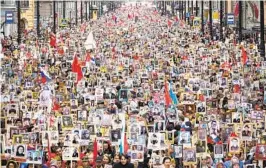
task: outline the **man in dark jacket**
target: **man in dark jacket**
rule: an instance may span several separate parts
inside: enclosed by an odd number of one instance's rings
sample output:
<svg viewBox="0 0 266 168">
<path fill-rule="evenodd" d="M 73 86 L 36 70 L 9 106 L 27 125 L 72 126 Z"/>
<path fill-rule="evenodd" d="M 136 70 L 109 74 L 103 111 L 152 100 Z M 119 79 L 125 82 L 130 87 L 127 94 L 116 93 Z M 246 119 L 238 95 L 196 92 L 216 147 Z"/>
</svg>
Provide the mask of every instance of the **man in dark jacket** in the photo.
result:
<svg viewBox="0 0 266 168">
<path fill-rule="evenodd" d="M 113 168 L 134 168 L 134 165 L 131 163 L 129 163 L 129 157 L 125 155 L 122 155 L 120 158 L 121 162 L 114 165 Z"/>
</svg>

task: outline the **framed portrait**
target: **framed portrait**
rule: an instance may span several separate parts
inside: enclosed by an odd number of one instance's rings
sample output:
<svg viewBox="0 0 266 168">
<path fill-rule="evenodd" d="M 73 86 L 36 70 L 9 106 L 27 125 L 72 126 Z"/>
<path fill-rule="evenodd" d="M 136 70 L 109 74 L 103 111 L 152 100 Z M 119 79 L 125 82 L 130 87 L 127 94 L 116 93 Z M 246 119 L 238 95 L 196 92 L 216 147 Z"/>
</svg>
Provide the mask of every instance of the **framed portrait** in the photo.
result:
<svg viewBox="0 0 266 168">
<path fill-rule="evenodd" d="M 216 144 L 214 147 L 214 157 L 217 158 L 223 158 L 224 157 L 223 152 L 223 144 Z"/>
<path fill-rule="evenodd" d="M 62 123 L 61 121 L 62 128 L 63 130 L 72 129 L 73 127 L 73 121 L 72 116 L 68 115 L 65 115 L 61 117 L 61 118 Z"/>
<path fill-rule="evenodd" d="M 18 108 L 19 110 L 18 104 L 12 103 L 14 104 L 9 104 L 8 109 L 8 111 L 7 116 L 10 117 L 17 117 L 18 115 Z"/>
<path fill-rule="evenodd" d="M 26 158 L 27 154 L 26 156 L 26 145 L 22 144 L 19 144 L 15 145 L 14 149 L 15 147 L 15 157 L 24 158 Z"/>
<path fill-rule="evenodd" d="M 72 154 L 73 152 L 71 147 L 64 147 L 62 150 L 62 159 L 66 161 L 68 160 L 72 160 Z"/>
<path fill-rule="evenodd" d="M 127 101 L 128 99 L 128 90 L 124 89 L 122 91 L 122 88 L 119 92 L 119 100 L 122 101 Z"/>
<path fill-rule="evenodd" d="M 10 133 L 10 137 L 8 138 L 13 139 L 14 134 L 15 135 L 19 135 L 19 129 L 16 127 L 10 127 L 9 129 Z"/>
<path fill-rule="evenodd" d="M 78 101 L 75 99 L 71 99 L 70 103 L 72 110 L 75 109 L 79 108 L 78 107 Z"/>
<path fill-rule="evenodd" d="M 259 111 L 253 110 L 251 112 L 251 119 L 256 120 L 265 120 L 265 116 L 263 111 Z"/>
<path fill-rule="evenodd" d="M 22 137 L 23 139 L 22 135 L 13 135 L 13 144 L 22 144 Z"/>
<path fill-rule="evenodd" d="M 118 128 L 118 130 L 111 130 L 111 141 L 115 143 L 118 143 L 119 139 L 121 139 L 121 132 Z"/>
<path fill-rule="evenodd" d="M 79 153 L 80 155 L 78 147 L 71 147 L 71 152 L 70 150 L 71 154 L 71 160 L 79 160 Z"/>
<path fill-rule="evenodd" d="M 242 140 L 249 141 L 253 140 L 252 139 L 253 128 L 253 124 L 244 124 L 242 128 L 241 137 L 242 135 Z"/>
<path fill-rule="evenodd" d="M 154 124 L 154 128 L 155 132 L 161 132 L 165 130 L 165 125 L 164 121 L 155 121 Z"/>
<path fill-rule="evenodd" d="M 237 137 L 230 137 L 229 140 L 229 152 L 232 153 L 240 153 L 240 139 Z"/>
<path fill-rule="evenodd" d="M 232 115 L 232 123 L 242 123 L 242 113 L 237 112 L 233 112 Z"/>
<path fill-rule="evenodd" d="M 130 133 L 130 139 L 134 142 L 136 143 L 138 139 L 138 134 L 133 132 L 134 133 Z"/>
<path fill-rule="evenodd" d="M 134 123 L 130 125 L 130 133 L 135 133 L 140 134 L 140 125 L 138 123 Z"/>
<path fill-rule="evenodd" d="M 196 149 L 194 148 L 184 148 L 183 151 L 183 158 L 184 164 L 193 164 L 197 162 L 196 153 Z"/>
<path fill-rule="evenodd" d="M 243 168 L 256 168 L 256 164 L 247 164 L 243 166 L 245 167 Z"/>
<path fill-rule="evenodd" d="M 184 110 L 183 114 L 184 112 L 184 116 L 188 117 L 196 113 L 196 105 L 194 104 L 185 104 L 184 106 Z"/>
<path fill-rule="evenodd" d="M 201 102 L 197 103 L 196 109 L 197 111 L 195 112 L 201 113 L 205 113 L 206 111 L 206 103 L 204 102 Z"/>
<path fill-rule="evenodd" d="M 225 126 L 223 130 L 222 128 L 222 139 L 225 143 L 226 141 L 227 143 L 228 137 L 230 137 L 231 133 L 234 132 L 234 126 L 233 125 L 231 126 Z"/>
<path fill-rule="evenodd" d="M 266 145 L 264 144 L 257 144 L 256 147 L 256 151 L 255 156 L 256 160 L 266 160 Z"/>
<path fill-rule="evenodd" d="M 162 165 L 161 166 L 162 160 L 162 159 L 160 155 L 156 154 L 152 157 L 153 168 L 154 167 L 160 168 Z"/>
<path fill-rule="evenodd" d="M 207 135 L 207 130 L 205 129 L 198 129 L 198 139 L 202 141 L 206 141 Z"/>
<path fill-rule="evenodd" d="M 93 124 L 88 124 L 87 127 L 88 132 L 89 131 L 91 135 L 94 135 L 95 133 L 95 125 Z"/>
<path fill-rule="evenodd" d="M 78 113 L 77 118 L 78 116 L 78 121 L 87 121 L 87 117 L 88 119 L 87 115 L 87 111 L 85 110 L 77 110 L 77 115 Z"/>
<path fill-rule="evenodd" d="M 153 133 L 154 131 L 154 125 L 148 125 L 147 128 L 149 133 Z"/>
<path fill-rule="evenodd" d="M 183 156 L 183 146 L 181 145 L 174 145 L 174 148 L 175 158 L 182 158 Z"/>
<path fill-rule="evenodd" d="M 165 136 L 166 143 L 171 144 L 175 143 L 174 142 L 174 132 L 172 131 L 166 131 Z"/>
<path fill-rule="evenodd" d="M 188 144 L 192 142 L 190 140 L 191 138 L 190 139 L 190 135 L 191 137 L 190 132 L 186 131 L 180 131 L 178 137 L 178 144 Z"/>
<path fill-rule="evenodd" d="M 30 138 L 28 133 L 23 133 L 22 135 L 21 133 L 22 139 L 22 143 L 25 144 L 29 143 L 29 140 Z"/>
<path fill-rule="evenodd" d="M 198 157 L 203 156 L 201 155 L 207 152 L 207 141 L 198 141 L 196 145 L 196 156 Z"/>
<path fill-rule="evenodd" d="M 161 136 L 160 133 L 149 133 L 148 141 L 148 145 L 147 148 L 150 149 L 159 149 L 160 145 Z"/>
</svg>

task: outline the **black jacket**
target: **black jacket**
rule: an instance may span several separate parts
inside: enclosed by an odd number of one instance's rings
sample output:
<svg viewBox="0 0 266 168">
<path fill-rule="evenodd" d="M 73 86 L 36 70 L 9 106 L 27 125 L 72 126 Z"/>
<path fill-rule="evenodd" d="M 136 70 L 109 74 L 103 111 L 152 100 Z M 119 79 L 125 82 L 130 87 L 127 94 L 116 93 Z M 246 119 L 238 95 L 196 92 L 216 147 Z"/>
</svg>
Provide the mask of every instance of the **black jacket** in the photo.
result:
<svg viewBox="0 0 266 168">
<path fill-rule="evenodd" d="M 125 165 L 120 164 L 122 163 L 118 163 L 114 165 L 113 168 L 134 168 L 134 165 L 132 163 L 128 163 Z"/>
</svg>

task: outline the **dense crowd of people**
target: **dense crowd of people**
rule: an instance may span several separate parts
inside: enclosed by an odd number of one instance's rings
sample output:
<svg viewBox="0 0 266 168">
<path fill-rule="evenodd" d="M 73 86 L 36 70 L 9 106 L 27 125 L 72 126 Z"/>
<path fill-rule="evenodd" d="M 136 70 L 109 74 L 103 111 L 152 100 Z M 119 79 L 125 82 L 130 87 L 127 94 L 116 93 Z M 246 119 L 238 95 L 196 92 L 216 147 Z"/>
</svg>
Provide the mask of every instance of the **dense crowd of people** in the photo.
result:
<svg viewBox="0 0 266 168">
<path fill-rule="evenodd" d="M 60 28 L 55 35 L 48 29 L 42 34 L 42 38 L 37 38 L 35 31 L 24 32 L 22 43 L 18 45 L 12 36 L 2 39 L 1 72 L 1 163 L 8 168 L 29 167 L 74 168 L 87 168 L 91 167 L 102 168 L 184 168 L 188 167 L 207 168 L 245 168 L 265 167 L 263 160 L 266 160 L 265 110 L 266 98 L 266 62 L 260 57 L 254 39 L 238 43 L 231 29 L 226 30 L 225 37 L 222 41 L 211 40 L 207 30 L 203 35 L 199 28 L 191 26 L 179 17 L 162 15 L 158 10 L 148 4 L 138 5 L 124 5 L 112 12 L 107 13 L 96 20 L 92 20 L 71 28 Z"/>
</svg>

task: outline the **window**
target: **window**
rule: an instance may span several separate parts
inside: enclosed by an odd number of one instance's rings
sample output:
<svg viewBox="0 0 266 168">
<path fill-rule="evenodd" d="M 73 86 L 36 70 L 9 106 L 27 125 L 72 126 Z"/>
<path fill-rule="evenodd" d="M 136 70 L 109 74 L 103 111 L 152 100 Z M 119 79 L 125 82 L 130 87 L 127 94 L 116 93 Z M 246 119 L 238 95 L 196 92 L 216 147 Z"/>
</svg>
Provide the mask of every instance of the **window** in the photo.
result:
<svg viewBox="0 0 266 168">
<path fill-rule="evenodd" d="M 21 0 L 20 3 L 20 7 L 23 8 L 29 8 L 29 0 Z"/>
<path fill-rule="evenodd" d="M 15 1 L 13 0 L 1 0 L 1 5 L 3 5 L 10 6 L 15 5 Z"/>
</svg>

